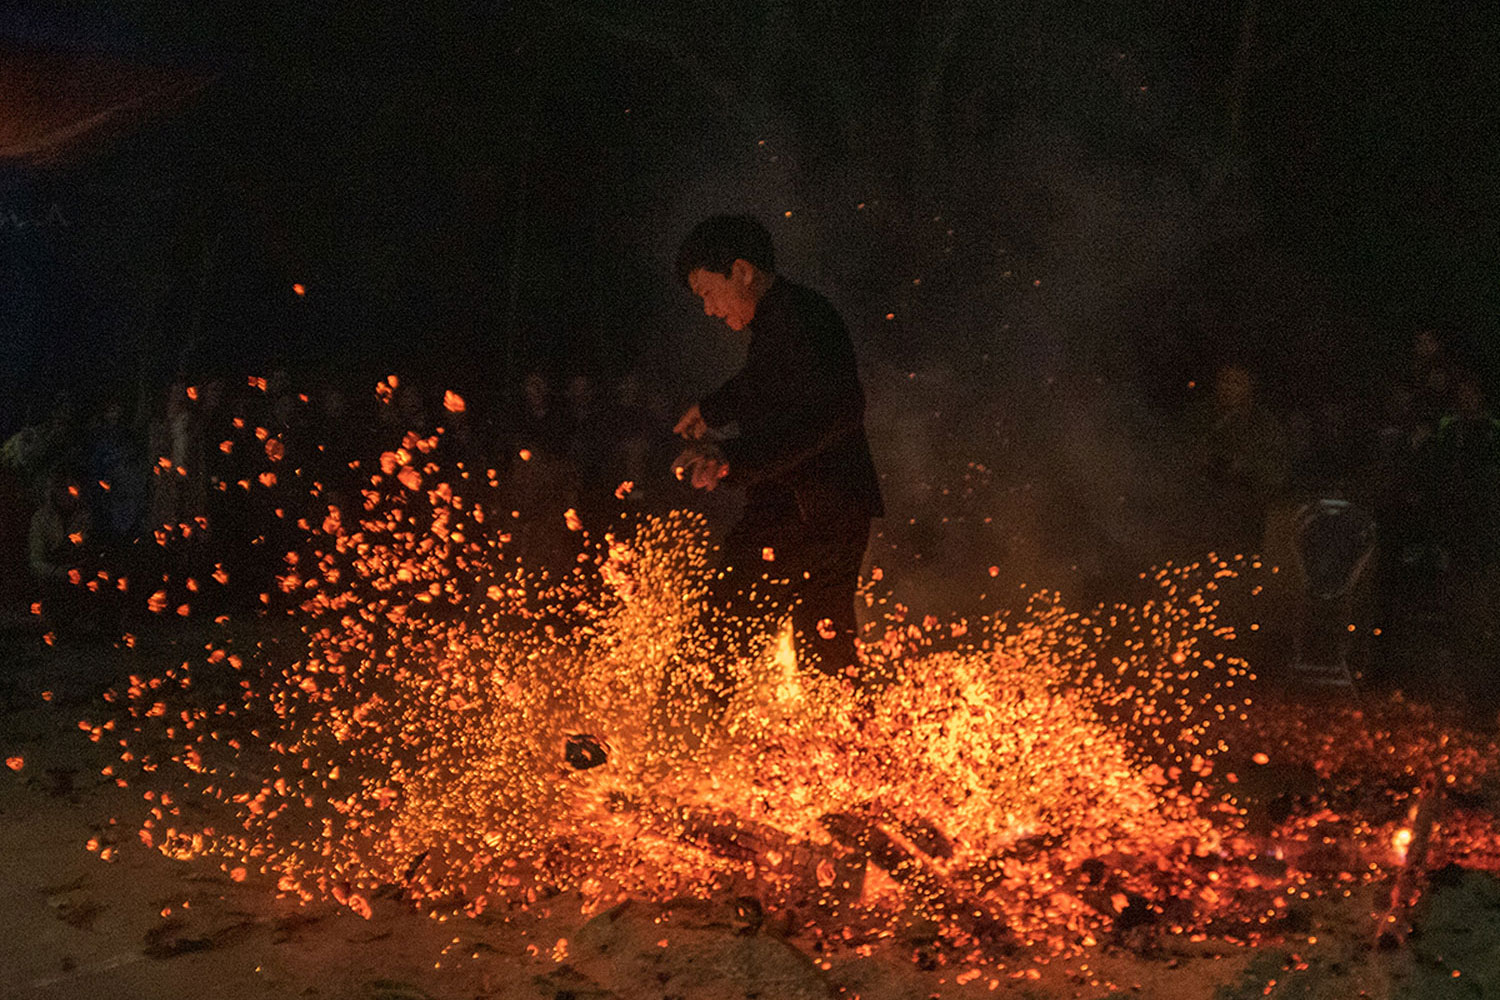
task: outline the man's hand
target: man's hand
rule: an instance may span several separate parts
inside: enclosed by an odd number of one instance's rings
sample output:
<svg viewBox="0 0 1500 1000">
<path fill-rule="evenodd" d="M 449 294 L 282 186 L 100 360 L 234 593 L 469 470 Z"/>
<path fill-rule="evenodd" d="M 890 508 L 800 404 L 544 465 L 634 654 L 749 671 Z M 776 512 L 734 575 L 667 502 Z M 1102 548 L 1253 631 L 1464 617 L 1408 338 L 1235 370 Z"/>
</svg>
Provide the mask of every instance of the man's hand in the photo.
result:
<svg viewBox="0 0 1500 1000">
<path fill-rule="evenodd" d="M 729 472 L 728 462 L 710 457 L 706 457 L 692 466 L 692 484 L 694 488 L 712 491 Z"/>
<path fill-rule="evenodd" d="M 687 440 L 695 441 L 703 439 L 707 434 L 709 429 L 701 414 L 699 404 L 695 403 L 685 412 L 673 428 L 673 433 L 677 434 Z"/>
<path fill-rule="evenodd" d="M 679 480 L 688 480 L 694 488 L 712 491 L 729 472 L 729 466 L 723 454 L 716 446 L 694 444 L 685 449 L 673 462 L 674 473 Z"/>
</svg>

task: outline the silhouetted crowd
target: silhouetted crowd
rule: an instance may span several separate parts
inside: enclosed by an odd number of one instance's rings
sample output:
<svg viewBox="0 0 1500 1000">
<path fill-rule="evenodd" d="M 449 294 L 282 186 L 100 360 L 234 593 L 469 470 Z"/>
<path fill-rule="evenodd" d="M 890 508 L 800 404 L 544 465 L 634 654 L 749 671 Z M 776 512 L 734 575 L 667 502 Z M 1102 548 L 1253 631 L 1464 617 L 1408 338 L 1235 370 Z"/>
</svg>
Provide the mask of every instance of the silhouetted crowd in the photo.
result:
<svg viewBox="0 0 1500 1000">
<path fill-rule="evenodd" d="M 1028 403 L 1060 422 L 1050 438 L 1028 426 L 1021 403 L 1002 400 L 978 422 L 957 426 L 935 410 L 929 422 L 875 385 L 871 435 L 893 510 L 871 544 L 872 562 L 916 553 L 908 569 L 960 559 L 1033 569 L 1049 534 L 1073 535 L 1073 553 L 1108 550 L 1110 524 L 1145 538 L 1152 559 L 1196 552 L 1263 552 L 1273 561 L 1300 566 L 1302 587 L 1344 564 L 1360 621 L 1383 629 L 1386 659 L 1443 660 L 1470 674 L 1485 673 L 1500 647 L 1500 430 L 1478 374 L 1455 359 L 1437 333 L 1421 331 L 1377 392 L 1298 407 L 1275 403 L 1250 367 L 1225 364 L 1170 436 L 1172 457 L 1141 478 L 1172 480 L 1169 500 L 1141 503 L 1090 449 L 1088 425 L 1070 426 L 1069 411 L 1109 407 L 1081 391 Z M 158 399 L 103 397 L 84 409 L 60 395 L 46 414 L 7 438 L 0 453 L 0 536 L 7 547 L 0 606 L 52 625 L 78 621 L 104 637 L 131 628 L 160 577 L 230 580 L 195 597 L 200 612 L 258 605 L 300 532 L 296 521 L 326 504 L 356 505 L 381 452 L 442 426 L 444 463 L 463 463 L 489 506 L 512 516 L 510 552 L 532 565 L 567 565 L 576 558 L 580 539 L 560 513 L 569 509 L 597 538 L 623 514 L 700 509 L 721 532 L 736 516 L 734 491 L 696 492 L 670 474 L 677 403 L 662 387 L 633 373 L 612 382 L 531 372 L 498 405 L 472 406 L 438 389 L 391 377 L 377 386 L 303 385 L 278 370 L 265 377 L 172 384 Z M 1336 539 L 1308 531 L 1309 511 L 1321 501 L 1363 511 L 1373 525 L 1372 557 L 1358 564 Z M 941 486 L 932 467 L 957 456 L 963 481 Z M 1009 486 L 1000 480 L 994 465 L 1008 465 Z"/>
<path fill-rule="evenodd" d="M 725 503 L 693 493 L 668 473 L 675 448 L 669 404 L 633 373 L 603 387 L 588 375 L 576 374 L 557 384 L 541 372 L 528 373 L 510 404 L 479 415 L 460 397 L 392 376 L 358 392 L 334 385 L 300 386 L 283 370 L 265 377 L 172 384 L 159 399 L 131 408 L 123 398 L 105 397 L 81 412 L 69 395 L 58 395 L 46 416 L 9 436 L 0 453 L 0 506 L 8 567 L 0 605 L 17 615 L 106 637 L 144 621 L 146 597 L 165 579 L 194 580 L 196 612 L 265 604 L 284 556 L 305 530 L 296 523 L 333 505 L 356 511 L 382 452 L 397 448 L 409 433 L 442 435 L 442 462 L 454 472 L 470 471 L 472 491 L 513 520 L 507 552 L 532 565 L 566 565 L 576 558 L 581 539 L 563 512 L 599 537 L 621 516 Z M 227 585 L 206 586 L 217 572 Z"/>
<path fill-rule="evenodd" d="M 1299 589 L 1343 593 L 1338 626 L 1384 636 L 1382 656 L 1366 655 L 1369 671 L 1436 671 L 1451 681 L 1490 687 L 1489 677 L 1500 655 L 1500 427 L 1478 372 L 1455 359 L 1435 331 L 1423 330 L 1414 335 L 1409 356 L 1372 398 L 1321 401 L 1311 408 L 1279 410 L 1262 401 L 1251 370 L 1229 365 L 1218 370 L 1210 404 L 1199 414 L 1193 447 L 1196 482 L 1204 504 L 1198 515 L 1203 544 L 1246 552 L 1257 551 L 1299 572 Z M 1362 561 L 1359 538 L 1312 530 L 1319 510 L 1360 514 L 1348 519 L 1352 529 L 1364 524 L 1373 550 Z"/>
</svg>

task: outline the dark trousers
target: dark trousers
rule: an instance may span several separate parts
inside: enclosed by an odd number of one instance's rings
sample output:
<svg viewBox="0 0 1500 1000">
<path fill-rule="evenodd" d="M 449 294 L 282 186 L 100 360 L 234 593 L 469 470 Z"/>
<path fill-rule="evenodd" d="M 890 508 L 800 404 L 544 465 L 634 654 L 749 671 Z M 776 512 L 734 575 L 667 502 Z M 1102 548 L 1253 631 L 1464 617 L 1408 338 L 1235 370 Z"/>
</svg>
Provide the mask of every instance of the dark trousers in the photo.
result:
<svg viewBox="0 0 1500 1000">
<path fill-rule="evenodd" d="M 857 631 L 855 596 L 872 520 L 867 516 L 822 518 L 814 522 L 803 519 L 796 507 L 750 506 L 721 546 L 721 564 L 710 594 L 710 607 L 722 617 L 718 625 L 732 645 L 731 656 L 748 654 L 743 641 L 770 630 L 789 613 L 793 623 L 799 668 L 858 680 L 859 662 L 856 657 L 854 641 Z"/>
</svg>

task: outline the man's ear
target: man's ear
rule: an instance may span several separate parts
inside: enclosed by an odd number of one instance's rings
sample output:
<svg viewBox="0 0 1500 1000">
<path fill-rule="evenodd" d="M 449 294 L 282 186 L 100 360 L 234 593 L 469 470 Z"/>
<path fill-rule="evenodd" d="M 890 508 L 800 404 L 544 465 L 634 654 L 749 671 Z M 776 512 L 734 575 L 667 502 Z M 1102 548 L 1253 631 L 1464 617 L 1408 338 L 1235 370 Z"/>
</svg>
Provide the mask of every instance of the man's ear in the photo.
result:
<svg viewBox="0 0 1500 1000">
<path fill-rule="evenodd" d="M 753 283 L 757 270 L 755 266 L 743 258 L 737 258 L 732 264 L 730 276 L 733 282 L 747 287 Z"/>
</svg>

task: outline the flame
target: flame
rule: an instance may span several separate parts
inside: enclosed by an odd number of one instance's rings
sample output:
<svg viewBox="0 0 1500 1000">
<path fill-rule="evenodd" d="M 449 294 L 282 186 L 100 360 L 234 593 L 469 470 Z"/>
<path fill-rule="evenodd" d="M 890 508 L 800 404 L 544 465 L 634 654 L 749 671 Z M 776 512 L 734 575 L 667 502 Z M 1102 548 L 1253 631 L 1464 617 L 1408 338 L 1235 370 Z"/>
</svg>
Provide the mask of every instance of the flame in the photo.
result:
<svg viewBox="0 0 1500 1000">
<path fill-rule="evenodd" d="M 794 630 L 791 620 L 786 620 L 778 632 L 771 656 L 770 666 L 775 680 L 775 689 L 776 701 L 783 705 L 796 702 L 801 697 L 803 690 L 799 673 L 797 669 L 797 659 L 794 642 Z"/>
<path fill-rule="evenodd" d="M 1395 831 L 1390 840 L 1391 849 L 1401 863 L 1405 863 L 1413 836 L 1413 831 L 1407 827 L 1401 827 Z"/>
</svg>

